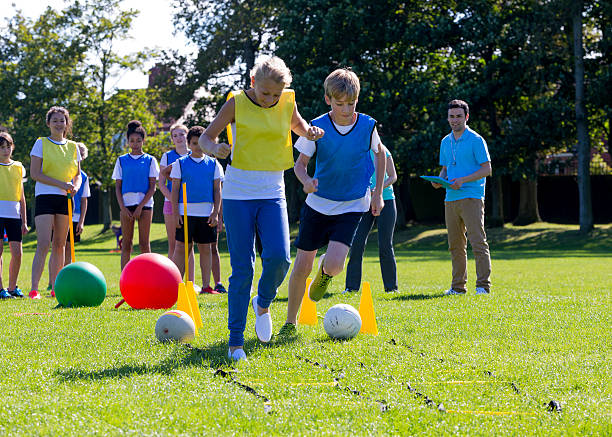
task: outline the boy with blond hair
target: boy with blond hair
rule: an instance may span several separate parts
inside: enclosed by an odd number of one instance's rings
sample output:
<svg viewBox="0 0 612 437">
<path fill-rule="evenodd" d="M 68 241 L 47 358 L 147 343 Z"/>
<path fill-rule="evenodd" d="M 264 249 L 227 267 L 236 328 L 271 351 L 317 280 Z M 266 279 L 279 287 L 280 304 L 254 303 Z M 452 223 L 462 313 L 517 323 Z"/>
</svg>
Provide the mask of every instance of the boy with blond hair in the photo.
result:
<svg viewBox="0 0 612 437">
<path fill-rule="evenodd" d="M 332 278 L 342 272 L 356 230 L 363 213 L 371 208 L 373 216 L 378 216 L 384 205 L 382 196 L 383 180 L 385 173 L 385 155 L 381 151 L 376 122 L 372 117 L 355 111 L 360 89 L 359 79 L 353 71 L 344 68 L 335 70 L 324 80 L 325 102 L 331 106 L 331 111 L 313 120 L 311 124 L 325 131 L 325 136 L 315 141 L 300 137 L 294 147 L 301 152 L 293 170 L 308 195 L 301 212 L 299 234 L 295 244 L 298 250 L 289 282 L 289 293 L 287 319 L 279 335 L 284 336 L 296 334 L 296 319 L 305 289 L 306 279 L 311 272 L 318 249 L 327 245 L 327 252 L 320 257 L 317 273 L 310 287 L 309 296 L 314 301 L 320 300 L 325 293 Z M 316 168 L 313 178 L 307 174 L 307 163 L 316 151 Z M 376 168 L 376 182 L 374 190 L 370 191 L 370 179 Z M 370 156 L 370 149 L 375 153 L 374 163 Z"/>
</svg>

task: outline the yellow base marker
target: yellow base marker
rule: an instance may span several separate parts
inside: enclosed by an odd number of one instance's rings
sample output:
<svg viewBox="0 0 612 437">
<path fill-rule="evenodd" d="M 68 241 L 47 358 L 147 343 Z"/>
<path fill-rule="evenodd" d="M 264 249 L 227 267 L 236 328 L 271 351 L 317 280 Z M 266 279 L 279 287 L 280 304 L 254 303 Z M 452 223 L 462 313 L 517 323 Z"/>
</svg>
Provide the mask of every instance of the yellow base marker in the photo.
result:
<svg viewBox="0 0 612 437">
<path fill-rule="evenodd" d="M 186 291 L 189 298 L 190 303 L 194 318 L 193 319 L 194 322 L 197 328 L 203 328 L 203 324 L 195 291 L 193 284 L 194 283 L 190 281 L 186 281 Z"/>
<path fill-rule="evenodd" d="M 194 322 L 195 328 L 195 335 L 198 336 L 198 326 L 191 305 L 190 300 L 188 296 L 186 287 L 185 283 L 181 282 L 178 286 L 178 290 L 177 309 L 185 312 L 191 317 Z"/>
<path fill-rule="evenodd" d="M 363 283 L 359 309 L 359 313 L 362 320 L 362 325 L 360 331 L 360 333 L 370 334 L 376 336 L 378 335 L 378 330 L 374 310 L 370 283 L 367 281 Z"/>
<path fill-rule="evenodd" d="M 316 303 L 309 298 L 309 289 L 312 279 L 308 278 L 306 282 L 305 292 L 304 292 L 302 301 L 298 320 L 298 324 L 305 325 L 315 326 L 318 324 L 318 320 L 316 307 Z"/>
</svg>

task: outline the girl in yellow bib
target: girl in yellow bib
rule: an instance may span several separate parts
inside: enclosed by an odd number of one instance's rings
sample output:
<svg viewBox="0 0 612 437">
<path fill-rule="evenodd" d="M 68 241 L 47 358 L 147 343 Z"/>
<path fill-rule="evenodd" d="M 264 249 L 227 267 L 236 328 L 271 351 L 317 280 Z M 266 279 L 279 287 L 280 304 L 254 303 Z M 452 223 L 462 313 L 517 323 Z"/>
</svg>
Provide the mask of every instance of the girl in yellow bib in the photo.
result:
<svg viewBox="0 0 612 437">
<path fill-rule="evenodd" d="M 230 331 L 228 357 L 234 360 L 246 359 L 243 345 L 255 260 L 254 244 L 256 230 L 260 236 L 263 248 L 261 256 L 263 268 L 256 295 L 251 302 L 255 315 L 255 331 L 259 340 L 265 343 L 271 341 L 272 325 L 269 307 L 290 266 L 289 230 L 284 187 L 283 172 L 293 166 L 291 131 L 315 141 L 324 134 L 323 130 L 311 126 L 300 116 L 295 103 L 294 91 L 286 88 L 292 80 L 289 70 L 280 58 L 273 57 L 255 66 L 251 74 L 251 89 L 231 93 L 228 100 L 201 137 L 199 143 L 206 153 L 225 159 L 231 152 L 231 164 L 227 166 L 222 195 L 225 226 L 232 270 L 228 290 L 228 327 Z M 233 145 L 215 143 L 216 138 L 231 123 Z"/>
<path fill-rule="evenodd" d="M 50 136 L 37 139 L 30 153 L 31 158 L 30 173 L 32 179 L 36 181 L 35 190 L 35 221 L 37 237 L 37 247 L 32 266 L 31 287 L 29 297 L 33 299 L 40 299 L 39 284 L 48 251 L 51 245 L 50 274 L 50 280 L 53 285 L 58 272 L 64 265 L 64 257 L 69 225 L 67 195 L 76 193 L 81 184 L 80 169 L 81 157 L 76 143 L 66 138 L 71 134 L 72 122 L 68 110 L 63 107 L 54 106 L 46 113 L 46 123 L 50 130 Z M 55 297 L 53 289 L 50 296 Z"/>
<path fill-rule="evenodd" d="M 14 148 L 12 137 L 7 132 L 0 132 L 0 232 L 5 230 L 8 239 L 11 256 L 9 268 L 9 286 L 6 290 L 2 284 L 2 263 L 3 242 L 0 242 L 0 299 L 24 297 L 23 293 L 17 286 L 17 279 L 21 265 L 22 251 L 22 235 L 28 233 L 27 220 L 23 182 L 25 175 L 25 169 L 21 163 L 10 159 Z"/>
</svg>

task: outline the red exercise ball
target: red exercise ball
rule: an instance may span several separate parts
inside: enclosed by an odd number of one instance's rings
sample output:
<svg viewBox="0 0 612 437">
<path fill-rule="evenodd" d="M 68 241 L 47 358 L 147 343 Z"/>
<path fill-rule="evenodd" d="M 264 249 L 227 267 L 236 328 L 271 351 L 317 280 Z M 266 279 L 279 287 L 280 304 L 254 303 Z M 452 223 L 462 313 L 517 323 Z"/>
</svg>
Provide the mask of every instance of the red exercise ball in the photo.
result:
<svg viewBox="0 0 612 437">
<path fill-rule="evenodd" d="M 164 256 L 154 253 L 145 253 L 135 257 L 127 263 L 120 276 L 120 290 L 124 300 L 134 309 L 169 309 L 177 302 L 178 292 L 178 286 L 182 279 L 179 269 L 171 260 Z"/>
</svg>

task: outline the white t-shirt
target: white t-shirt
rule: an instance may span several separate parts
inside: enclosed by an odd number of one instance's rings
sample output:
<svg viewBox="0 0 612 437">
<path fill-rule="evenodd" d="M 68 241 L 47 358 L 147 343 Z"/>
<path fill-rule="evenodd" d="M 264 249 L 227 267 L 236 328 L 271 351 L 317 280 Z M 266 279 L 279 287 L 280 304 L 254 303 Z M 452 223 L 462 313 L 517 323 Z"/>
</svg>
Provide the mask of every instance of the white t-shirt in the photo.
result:
<svg viewBox="0 0 612 437">
<path fill-rule="evenodd" d="M 137 192 L 127 192 L 122 195 L 125 207 L 126 206 L 138 205 L 145 198 L 145 193 Z M 159 175 L 159 168 L 158 163 L 155 157 L 152 157 L 149 174 L 149 178 L 153 178 L 157 179 Z M 113 172 L 112 177 L 113 180 L 122 180 L 122 170 L 119 159 L 117 158 Z M 153 207 L 153 197 L 151 197 L 144 206 Z M 134 159 L 138 159 L 140 155 L 129 155 Z"/>
<path fill-rule="evenodd" d="M 198 203 L 188 203 L 187 214 L 188 216 L 209 217 L 214 207 L 214 204 L 210 202 L 202 202 Z M 172 164 L 172 168 L 170 176 L 173 179 L 181 179 L 182 175 L 180 165 L 177 164 L 178 160 Z M 213 178 L 215 180 L 219 179 L 223 180 L 223 168 L 217 160 Z M 178 205 L 180 214 L 183 215 L 184 211 L 183 203 L 179 201 Z M 191 157 L 196 162 L 200 162 L 205 158 L 199 158 Z"/>
<path fill-rule="evenodd" d="M 170 151 L 166 151 L 168 152 L 164 152 L 160 160 L 159 164 L 160 168 L 164 168 L 168 166 L 168 156 L 167 156 Z M 189 149 L 187 149 L 187 153 L 183 154 L 179 154 L 180 157 L 183 157 L 189 154 Z"/>
<path fill-rule="evenodd" d="M 84 186 L 83 191 L 81 197 L 81 199 L 91 197 L 91 195 L 89 183 L 89 178 L 87 182 Z M 72 219 L 73 222 L 78 222 L 80 218 L 80 213 L 73 212 Z M 82 208 L 82 204 L 81 202 L 81 206 Z"/>
<path fill-rule="evenodd" d="M 306 204 L 321 214 L 330 215 L 337 215 L 350 212 L 367 212 L 370 208 L 371 194 L 369 188 L 363 198 L 347 201 L 334 201 L 316 195 L 316 192 L 307 194 Z M 296 142 L 294 147 L 301 153 L 312 158 L 316 150 L 316 143 L 301 136 Z M 381 142 L 376 128 L 374 128 L 371 138 L 371 150 L 377 153 Z M 354 124 L 342 126 L 335 123 L 334 124 L 339 133 L 345 134 L 351 130 Z"/>
<path fill-rule="evenodd" d="M 21 218 L 20 211 L 20 201 L 14 201 L 0 200 L 0 217 L 7 218 L 12 218 L 17 219 Z M 22 178 L 26 178 L 26 171 L 23 167 L 22 174 Z M 12 164 L 4 164 L 0 163 L 0 165 L 4 165 L 7 166 Z M 1 228 L 0 232 L 2 232 Z"/>
<path fill-rule="evenodd" d="M 67 195 L 66 191 L 60 188 L 55 186 L 42 183 L 37 181 L 35 185 L 35 196 L 46 194 L 50 194 Z M 43 158 L 43 148 L 42 141 L 39 137 L 35 142 L 29 155 L 38 157 Z M 66 144 L 67 140 L 65 139 L 61 142 L 57 142 L 47 137 L 52 143 L 61 145 Z M 78 146 L 77 148 L 77 162 L 80 162 L 82 160 Z"/>
<path fill-rule="evenodd" d="M 243 200 L 285 198 L 285 188 L 283 175 L 284 171 L 267 171 L 245 170 L 239 169 L 228 165 L 226 168 L 222 194 L 222 199 Z M 233 138 L 236 139 L 236 132 L 235 123 L 231 124 Z"/>
</svg>

